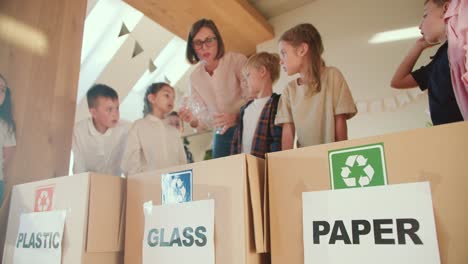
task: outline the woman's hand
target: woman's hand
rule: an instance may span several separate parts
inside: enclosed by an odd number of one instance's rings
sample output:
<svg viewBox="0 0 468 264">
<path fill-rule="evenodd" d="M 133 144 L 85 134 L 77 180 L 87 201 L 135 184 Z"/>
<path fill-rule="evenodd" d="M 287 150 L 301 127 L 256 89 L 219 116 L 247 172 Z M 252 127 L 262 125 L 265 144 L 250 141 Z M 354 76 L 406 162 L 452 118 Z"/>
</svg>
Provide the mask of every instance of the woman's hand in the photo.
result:
<svg viewBox="0 0 468 264">
<path fill-rule="evenodd" d="M 214 113 L 213 118 L 214 122 L 213 123 L 216 128 L 222 128 L 219 134 L 223 135 L 228 129 L 236 125 L 237 125 L 239 114 L 237 113 Z"/>
</svg>

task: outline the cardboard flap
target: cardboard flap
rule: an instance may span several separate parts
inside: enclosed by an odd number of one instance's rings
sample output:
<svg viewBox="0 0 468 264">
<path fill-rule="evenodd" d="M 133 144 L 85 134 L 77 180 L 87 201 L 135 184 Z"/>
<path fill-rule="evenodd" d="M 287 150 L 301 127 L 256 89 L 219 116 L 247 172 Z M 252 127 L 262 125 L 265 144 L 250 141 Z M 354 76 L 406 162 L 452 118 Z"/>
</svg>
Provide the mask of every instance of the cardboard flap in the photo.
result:
<svg viewBox="0 0 468 264">
<path fill-rule="evenodd" d="M 123 219 L 125 196 L 125 179 L 114 176 L 91 174 L 90 179 L 89 204 L 87 241 L 86 252 L 90 253 L 105 252 L 117 252 L 122 250 L 123 246 L 123 229 L 124 223 Z"/>
<path fill-rule="evenodd" d="M 119 237 L 118 235 L 119 243 L 119 251 L 123 251 L 124 250 L 125 238 L 126 212 L 127 204 L 126 199 L 127 195 L 127 191 L 126 178 L 124 181 L 123 195 L 122 202 L 121 216 L 120 220 Z"/>
<path fill-rule="evenodd" d="M 264 187 L 264 199 L 262 204 L 263 208 L 263 220 L 264 236 L 264 240 L 265 252 L 270 252 L 270 226 L 269 199 L 269 183 L 268 162 L 268 155 L 269 154 L 265 155 L 264 174 L 263 189 Z"/>
<path fill-rule="evenodd" d="M 265 236 L 264 215 L 264 206 L 265 184 L 264 182 L 265 178 L 264 174 L 265 170 L 265 161 L 246 154 L 247 172 L 247 190 L 249 194 L 248 196 L 250 199 L 249 203 L 252 211 L 253 221 L 254 236 L 256 251 L 258 253 L 266 253 L 267 251 Z"/>
</svg>

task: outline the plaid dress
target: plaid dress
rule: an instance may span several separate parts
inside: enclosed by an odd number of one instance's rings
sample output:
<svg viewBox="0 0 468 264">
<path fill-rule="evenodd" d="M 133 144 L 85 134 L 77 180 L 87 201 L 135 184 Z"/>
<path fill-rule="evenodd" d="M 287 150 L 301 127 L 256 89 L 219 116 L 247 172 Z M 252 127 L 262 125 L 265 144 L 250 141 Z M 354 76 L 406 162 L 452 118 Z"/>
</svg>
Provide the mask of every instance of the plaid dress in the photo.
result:
<svg viewBox="0 0 468 264">
<path fill-rule="evenodd" d="M 250 154 L 261 158 L 265 158 L 265 154 L 270 152 L 281 151 L 282 126 L 275 126 L 275 121 L 280 95 L 273 93 L 272 95 L 265 105 L 259 118 L 252 142 L 252 148 Z M 248 103 L 241 107 L 239 119 L 237 127 L 235 131 L 231 147 L 231 155 L 242 153 L 243 118 L 245 110 L 253 101 L 249 101 Z"/>
</svg>

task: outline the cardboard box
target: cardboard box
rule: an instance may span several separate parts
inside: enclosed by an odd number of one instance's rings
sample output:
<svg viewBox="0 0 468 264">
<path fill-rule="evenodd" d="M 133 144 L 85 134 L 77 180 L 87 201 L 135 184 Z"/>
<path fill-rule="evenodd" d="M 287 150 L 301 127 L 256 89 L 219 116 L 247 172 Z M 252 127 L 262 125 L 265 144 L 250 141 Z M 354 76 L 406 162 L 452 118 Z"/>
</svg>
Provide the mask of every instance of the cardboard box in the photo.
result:
<svg viewBox="0 0 468 264">
<path fill-rule="evenodd" d="M 23 213 L 29 213 L 39 210 L 66 210 L 65 228 L 62 245 L 62 263 L 71 264 L 112 264 L 123 263 L 123 245 L 125 205 L 125 179 L 115 176 L 101 175 L 93 173 L 85 173 L 75 175 L 56 178 L 14 186 L 12 193 L 4 254 L 3 263 L 12 263 L 20 216 Z M 50 200 L 46 204 L 49 208 L 38 207 L 37 199 L 42 191 L 46 191 Z"/>
<path fill-rule="evenodd" d="M 142 249 L 144 225 L 143 203 L 151 200 L 154 205 L 161 205 L 161 175 L 167 173 L 188 170 L 193 170 L 193 184 L 192 195 L 194 200 L 215 199 L 215 253 L 216 263 L 231 264 L 256 264 L 265 263 L 268 255 L 262 253 L 266 251 L 267 238 L 265 213 L 263 211 L 265 199 L 265 188 L 264 177 L 265 165 L 264 160 L 243 154 L 234 156 L 196 163 L 135 175 L 128 177 L 125 255 L 125 264 L 142 263 Z"/>
<path fill-rule="evenodd" d="M 368 138 L 335 143 L 271 154 L 267 156 L 268 168 L 271 244 L 272 264 L 286 263 L 297 264 L 304 264 L 303 253 L 302 192 L 325 190 L 331 190 L 329 172 L 328 151 L 345 148 L 377 143 L 384 143 L 388 183 L 392 184 L 429 181 L 431 186 L 436 226 L 442 263 L 468 263 L 468 252 L 465 247 L 468 242 L 468 212 L 467 208 L 468 200 L 467 190 L 468 186 L 468 122 L 459 123 Z"/>
</svg>

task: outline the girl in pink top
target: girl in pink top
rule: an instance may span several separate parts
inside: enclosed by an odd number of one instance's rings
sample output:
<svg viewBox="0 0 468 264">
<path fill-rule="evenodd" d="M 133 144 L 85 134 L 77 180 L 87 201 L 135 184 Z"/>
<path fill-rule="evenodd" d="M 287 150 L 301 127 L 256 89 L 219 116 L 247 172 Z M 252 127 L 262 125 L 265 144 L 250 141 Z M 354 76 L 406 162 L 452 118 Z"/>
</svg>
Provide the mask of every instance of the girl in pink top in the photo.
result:
<svg viewBox="0 0 468 264">
<path fill-rule="evenodd" d="M 455 96 L 464 120 L 468 120 L 468 75 L 467 71 L 468 67 L 468 0 L 452 0 L 445 15 L 445 19 L 447 24 L 448 52 L 449 62 L 450 60 L 452 82 Z"/>
<path fill-rule="evenodd" d="M 246 88 L 242 81 L 242 68 L 247 58 L 241 54 L 230 52 L 225 52 L 224 44 L 220 34 L 216 26 L 213 21 L 206 19 L 202 19 L 193 24 L 188 36 L 186 54 L 187 60 L 192 64 L 198 64 L 190 77 L 190 91 L 193 99 L 199 100 L 201 104 L 207 108 L 212 120 L 212 124 L 205 124 L 195 116 L 187 109 L 182 108 L 179 113 L 183 120 L 195 128 L 211 128 L 210 126 L 216 127 L 213 139 L 213 157 L 216 158 L 230 155 L 230 148 L 238 117 L 240 108 L 245 102 L 244 96 Z"/>
</svg>

